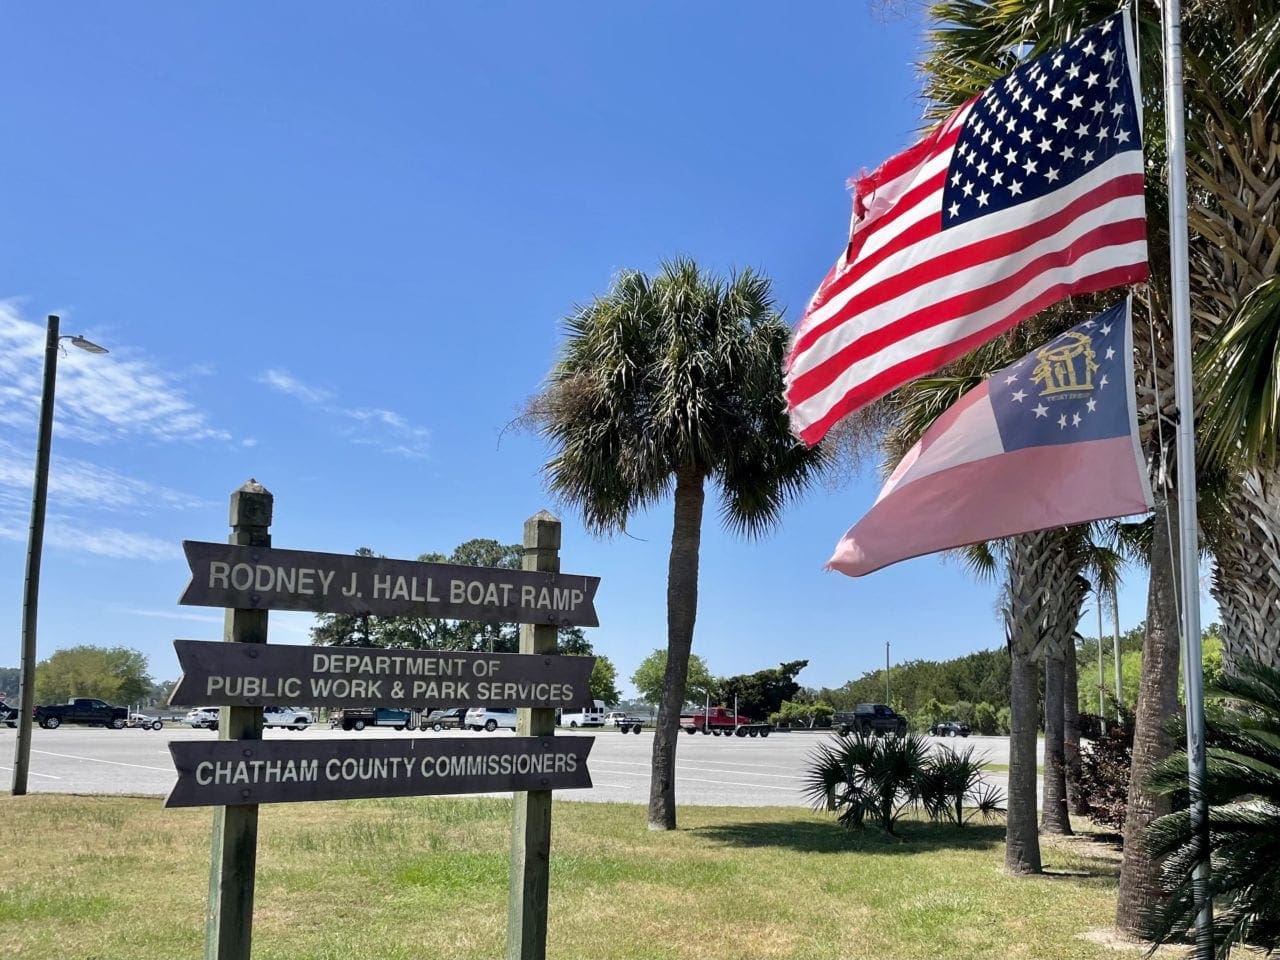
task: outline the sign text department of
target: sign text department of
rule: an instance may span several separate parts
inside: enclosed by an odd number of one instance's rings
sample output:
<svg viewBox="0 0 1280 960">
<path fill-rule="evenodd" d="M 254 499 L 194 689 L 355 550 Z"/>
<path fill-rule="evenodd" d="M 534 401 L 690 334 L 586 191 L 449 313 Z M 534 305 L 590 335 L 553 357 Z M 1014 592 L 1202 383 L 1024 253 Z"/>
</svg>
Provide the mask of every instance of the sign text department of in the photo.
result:
<svg viewBox="0 0 1280 960">
<path fill-rule="evenodd" d="M 185 540 L 183 546 L 193 578 L 180 599 L 180 604 L 245 609 L 269 609 L 390 616 L 416 616 L 486 622 L 549 624 L 560 626 L 599 626 L 593 600 L 599 584 L 599 577 L 267 548 Z"/>
<path fill-rule="evenodd" d="M 176 706 L 253 706 L 292 704 L 339 707 L 375 705 L 392 707 L 459 706 L 571 708 L 591 705 L 589 682 L 595 658 L 590 656 L 501 654 L 449 651 L 394 650 L 382 648 L 318 647 L 177 640 L 173 642 L 183 673 L 168 702 Z"/>
</svg>

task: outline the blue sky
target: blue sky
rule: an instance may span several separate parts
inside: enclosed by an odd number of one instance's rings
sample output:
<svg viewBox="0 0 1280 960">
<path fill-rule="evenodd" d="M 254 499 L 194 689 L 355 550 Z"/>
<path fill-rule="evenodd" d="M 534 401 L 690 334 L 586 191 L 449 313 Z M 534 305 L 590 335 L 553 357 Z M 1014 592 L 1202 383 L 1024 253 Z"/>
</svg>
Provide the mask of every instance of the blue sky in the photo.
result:
<svg viewBox="0 0 1280 960">
<path fill-rule="evenodd" d="M 187 578 L 180 540 L 225 538 L 228 493 L 252 475 L 276 494 L 275 545 L 345 553 L 363 545 L 394 558 L 448 550 L 473 536 L 518 542 L 524 518 L 548 505 L 565 519 L 563 569 L 602 576 L 594 641 L 625 676 L 664 639 L 669 503 L 636 520 L 630 536 L 598 541 L 549 500 L 540 478 L 541 441 L 502 430 L 550 367 L 570 305 L 605 291 L 614 272 L 686 253 L 714 270 L 753 265 L 769 273 L 792 322 L 843 243 L 849 215 L 845 179 L 910 144 L 919 122 L 919 24 L 860 3 L 550 4 L 313 3 L 31 4 L 4 7 L 0 155 L 0 583 L 0 665 L 16 664 L 45 314 L 112 349 L 104 359 L 71 350 L 61 363 L 40 613 L 40 656 L 79 642 L 131 646 L 148 654 L 157 679 L 177 675 L 171 640 L 220 636 L 218 612 L 175 605 Z M 808 657 L 802 683 L 836 685 L 882 663 L 887 638 L 896 658 L 945 657 L 1002 643 L 993 586 L 973 583 L 956 564 L 924 557 L 857 581 L 819 570 L 839 535 L 875 498 L 872 475 L 812 491 L 770 538 L 748 543 L 728 536 L 707 511 L 695 649 L 722 675 Z M 1146 578 L 1134 571 L 1120 604 L 1125 627 L 1142 617 Z M 305 642 L 309 617 L 272 614 L 272 641 Z"/>
</svg>

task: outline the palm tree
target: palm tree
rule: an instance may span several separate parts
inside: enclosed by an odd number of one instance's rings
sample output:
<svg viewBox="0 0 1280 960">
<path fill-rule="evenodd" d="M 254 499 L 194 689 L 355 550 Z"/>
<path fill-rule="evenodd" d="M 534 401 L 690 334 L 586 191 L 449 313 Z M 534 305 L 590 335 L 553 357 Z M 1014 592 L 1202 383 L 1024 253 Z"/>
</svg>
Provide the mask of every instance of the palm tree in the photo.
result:
<svg viewBox="0 0 1280 960">
<path fill-rule="evenodd" d="M 1214 938 L 1217 956 L 1226 960 L 1233 944 L 1248 942 L 1270 954 L 1280 950 L 1280 671 L 1250 660 L 1239 661 L 1235 675 L 1227 674 L 1206 695 L 1224 701 L 1224 712 L 1208 716 L 1206 723 L 1207 764 L 1203 788 L 1208 801 L 1210 837 L 1208 853 L 1212 864 L 1210 893 L 1216 904 Z M 1192 875 L 1203 858 L 1198 831 L 1193 830 L 1189 810 L 1180 810 L 1153 822 L 1146 839 L 1153 854 L 1165 863 L 1164 880 L 1171 893 L 1166 906 L 1153 912 L 1150 925 L 1157 943 L 1185 937 L 1194 926 L 1197 908 Z M 1171 794 L 1185 789 L 1186 754 L 1177 754 L 1161 767 L 1156 785 Z"/>
<path fill-rule="evenodd" d="M 790 332 L 775 306 L 768 277 L 749 269 L 724 279 L 702 272 L 691 259 L 666 262 L 654 278 L 633 269 L 617 275 L 608 293 L 577 309 L 565 320 L 567 336 L 544 390 L 532 401 L 529 414 L 553 449 L 545 471 L 552 492 L 581 511 L 586 527 L 596 533 L 623 531 L 633 514 L 673 494 L 674 514 L 667 589 L 668 651 L 663 693 L 656 721 L 648 818 L 651 829 L 675 829 L 675 754 L 697 608 L 700 535 L 708 480 L 719 486 L 722 520 L 731 531 L 750 537 L 774 527 L 786 502 L 800 493 L 826 460 L 823 449 L 807 449 L 792 438 L 785 412 L 781 367 Z"/>
</svg>

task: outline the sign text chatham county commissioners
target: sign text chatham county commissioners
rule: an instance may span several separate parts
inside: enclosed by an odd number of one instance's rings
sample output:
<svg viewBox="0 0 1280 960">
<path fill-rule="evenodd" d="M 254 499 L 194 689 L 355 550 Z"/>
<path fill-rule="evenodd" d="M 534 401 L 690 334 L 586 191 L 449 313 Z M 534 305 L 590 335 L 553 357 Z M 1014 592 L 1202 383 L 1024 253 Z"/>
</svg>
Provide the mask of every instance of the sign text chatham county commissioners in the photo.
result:
<svg viewBox="0 0 1280 960">
<path fill-rule="evenodd" d="M 184 540 L 183 545 L 193 579 L 180 599 L 180 604 L 245 609 L 269 609 L 391 616 L 411 616 L 486 622 L 507 622 L 569 626 L 599 626 L 593 600 L 600 581 L 598 577 L 288 550 Z"/>
</svg>

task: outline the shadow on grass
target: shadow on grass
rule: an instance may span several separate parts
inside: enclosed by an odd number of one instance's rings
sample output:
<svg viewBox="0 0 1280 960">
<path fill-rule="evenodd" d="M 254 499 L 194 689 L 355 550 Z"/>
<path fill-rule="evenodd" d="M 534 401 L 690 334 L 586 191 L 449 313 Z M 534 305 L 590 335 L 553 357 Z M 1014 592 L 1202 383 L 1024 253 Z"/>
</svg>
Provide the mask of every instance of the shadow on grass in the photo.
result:
<svg viewBox="0 0 1280 960">
<path fill-rule="evenodd" d="M 851 830 L 834 821 L 828 823 L 798 820 L 787 822 L 743 822 L 694 828 L 691 833 L 729 845 L 743 847 L 774 847 L 813 853 L 834 853 L 854 851 L 885 853 L 918 854 L 947 849 L 968 850 L 992 849 L 1003 843 L 1005 832 L 1003 824 L 971 824 L 962 828 L 952 825 L 911 821 L 899 823 L 896 835 L 891 836 L 878 829 Z"/>
</svg>

